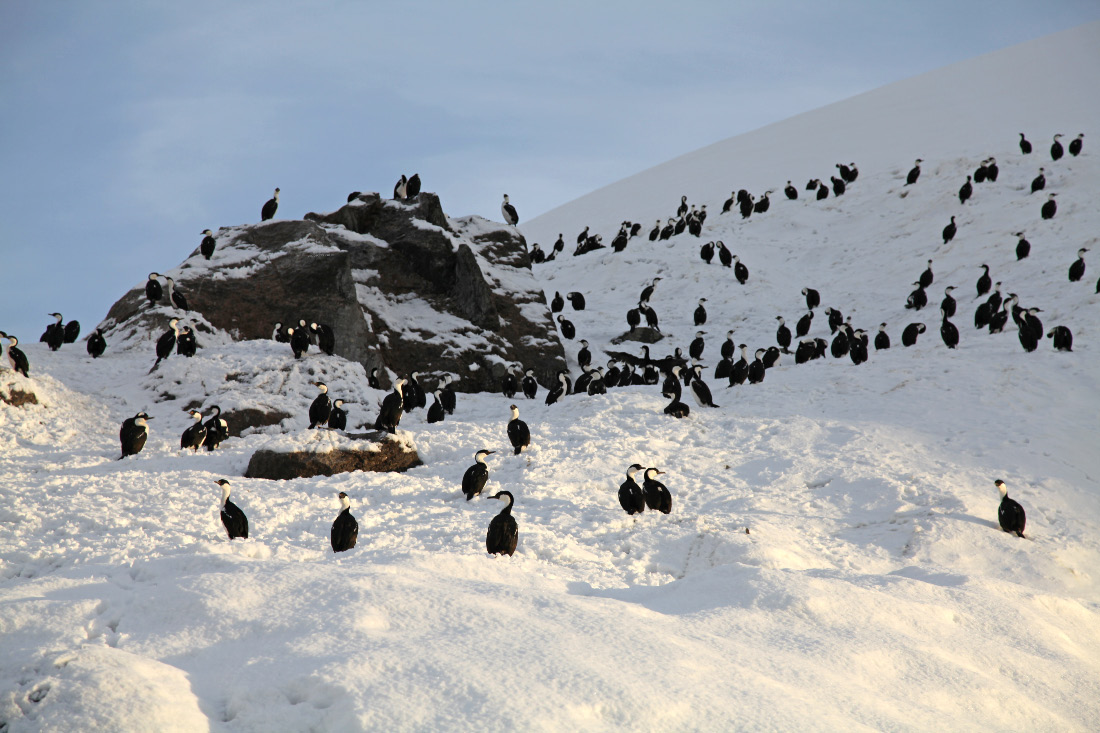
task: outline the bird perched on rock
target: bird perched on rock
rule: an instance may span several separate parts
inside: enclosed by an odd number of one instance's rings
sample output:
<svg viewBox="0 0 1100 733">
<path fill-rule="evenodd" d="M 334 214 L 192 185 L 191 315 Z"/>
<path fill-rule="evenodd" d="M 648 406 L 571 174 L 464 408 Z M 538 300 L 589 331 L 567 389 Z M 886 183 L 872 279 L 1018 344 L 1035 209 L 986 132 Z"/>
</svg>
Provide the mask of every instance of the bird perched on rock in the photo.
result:
<svg viewBox="0 0 1100 733">
<path fill-rule="evenodd" d="M 518 223 L 518 214 L 514 206 L 510 204 L 508 195 L 504 193 L 501 208 L 502 216 L 507 224 L 514 226 Z"/>
</svg>

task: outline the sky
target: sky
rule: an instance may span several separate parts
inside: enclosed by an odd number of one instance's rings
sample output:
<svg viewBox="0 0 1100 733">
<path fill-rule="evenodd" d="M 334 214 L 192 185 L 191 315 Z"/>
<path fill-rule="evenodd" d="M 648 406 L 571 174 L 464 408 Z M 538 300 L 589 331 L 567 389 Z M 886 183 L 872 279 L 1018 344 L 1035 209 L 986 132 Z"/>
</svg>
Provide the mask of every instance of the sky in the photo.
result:
<svg viewBox="0 0 1100 733">
<path fill-rule="evenodd" d="M 709 2 L 403 3 L 315 2 L 70 3 L 5 0 L 0 3 L 0 268 L 0 329 L 36 341 L 54 310 L 81 321 L 86 335 L 120 296 L 154 270 L 174 268 L 200 243 L 202 230 L 258 221 L 261 205 L 280 187 L 279 219 L 338 208 L 351 190 L 391 192 L 399 175 L 417 172 L 450 216 L 476 214 L 499 220 L 501 195 L 507 193 L 524 221 L 619 179 L 712 143 L 898 80 L 1100 18 L 1096 0 L 890 3 L 872 2 Z"/>
</svg>

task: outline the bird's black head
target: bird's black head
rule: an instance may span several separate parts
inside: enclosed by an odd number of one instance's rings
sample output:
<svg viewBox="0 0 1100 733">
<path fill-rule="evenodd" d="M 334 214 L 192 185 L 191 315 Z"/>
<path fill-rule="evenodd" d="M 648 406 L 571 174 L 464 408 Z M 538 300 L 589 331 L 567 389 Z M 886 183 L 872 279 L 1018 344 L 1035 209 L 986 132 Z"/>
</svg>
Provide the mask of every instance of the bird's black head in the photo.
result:
<svg viewBox="0 0 1100 733">
<path fill-rule="evenodd" d="M 230 484 L 229 480 L 224 479 L 220 479 L 215 482 L 215 483 L 221 486 L 226 486 Z"/>
</svg>

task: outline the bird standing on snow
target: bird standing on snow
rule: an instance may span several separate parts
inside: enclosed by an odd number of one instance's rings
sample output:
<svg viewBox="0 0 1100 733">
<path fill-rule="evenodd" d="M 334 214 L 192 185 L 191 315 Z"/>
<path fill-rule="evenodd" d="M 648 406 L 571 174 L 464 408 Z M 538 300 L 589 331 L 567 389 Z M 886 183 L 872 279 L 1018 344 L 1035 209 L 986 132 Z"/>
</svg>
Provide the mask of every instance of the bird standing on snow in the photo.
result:
<svg viewBox="0 0 1100 733">
<path fill-rule="evenodd" d="M 345 401 L 341 399 L 335 399 L 333 404 L 328 421 L 328 428 L 335 430 L 346 430 L 347 422 L 347 412 L 343 407 Z"/>
<path fill-rule="evenodd" d="M 133 417 L 125 419 L 120 429 L 120 439 L 122 451 L 121 458 L 139 453 L 145 445 L 148 435 L 147 420 L 153 419 L 144 412 L 140 412 Z"/>
<path fill-rule="evenodd" d="M 509 203 L 509 198 L 507 194 L 504 194 L 501 208 L 502 216 L 507 224 L 514 226 L 518 223 L 518 214 L 514 206 Z"/>
<path fill-rule="evenodd" d="M 654 476 L 665 473 L 652 467 L 645 470 L 643 482 L 643 492 L 646 504 L 650 509 L 659 511 L 666 514 L 670 513 L 672 500 L 670 492 L 664 484 L 656 480 Z"/>
<path fill-rule="evenodd" d="M 21 373 L 24 377 L 28 377 L 29 362 L 24 352 L 17 347 L 19 341 L 15 336 L 0 332 L 0 338 L 6 338 L 10 341 L 8 349 L 8 358 L 13 370 L 18 373 Z"/>
<path fill-rule="evenodd" d="M 154 272 L 149 274 L 145 287 L 145 293 L 148 300 L 151 305 L 155 305 L 163 296 L 163 288 L 158 279 L 160 277 L 159 273 Z"/>
<path fill-rule="evenodd" d="M 248 522 L 247 518 L 241 509 L 229 499 L 230 493 L 230 484 L 228 480 L 220 479 L 216 483 L 222 487 L 222 504 L 220 512 L 221 520 L 230 540 L 237 538 L 248 539 Z"/>
<path fill-rule="evenodd" d="M 518 543 L 518 529 L 516 521 L 511 513 L 514 502 L 514 496 L 509 491 L 501 491 L 489 498 L 508 502 L 507 506 L 491 520 L 486 537 L 486 546 L 489 554 L 502 554 L 511 556 L 514 552 Z"/>
<path fill-rule="evenodd" d="M 342 509 L 333 523 L 330 534 L 330 541 L 334 553 L 346 551 L 355 547 L 358 533 L 358 526 L 357 522 L 350 512 L 350 501 L 346 493 L 340 491 L 338 495 Z"/>
<path fill-rule="evenodd" d="M 1007 488 L 1003 480 L 997 479 L 995 484 L 1002 498 L 998 511 L 998 519 L 1001 529 L 1006 532 L 1013 533 L 1022 539 L 1026 521 L 1025 511 L 1019 503 L 1007 496 Z"/>
<path fill-rule="evenodd" d="M 489 473 L 485 458 L 496 451 L 481 449 L 475 455 L 475 463 L 465 471 L 462 481 L 462 489 L 467 501 L 481 494 L 487 482 Z"/>
<path fill-rule="evenodd" d="M 183 293 L 175 289 L 175 283 L 172 277 L 165 276 L 168 290 L 168 294 L 170 303 L 180 310 L 189 311 L 188 303 Z"/>
<path fill-rule="evenodd" d="M 202 446 L 207 434 L 207 428 L 202 422 L 202 414 L 196 410 L 190 410 L 189 414 L 195 422 L 185 430 L 181 437 L 181 449 L 190 449 L 195 452 Z"/>
<path fill-rule="evenodd" d="M 513 404 L 510 408 L 513 415 L 507 425 L 507 433 L 514 450 L 515 455 L 519 454 L 530 445 L 530 432 L 526 423 L 519 419 L 519 411 L 517 406 Z"/>
<path fill-rule="evenodd" d="M 169 330 L 159 337 L 156 346 L 156 354 L 157 358 L 151 370 L 155 369 L 161 360 L 168 358 L 175 348 L 179 332 L 178 326 L 179 318 L 172 318 L 169 323 Z"/>
<path fill-rule="evenodd" d="M 634 475 L 644 467 L 636 463 L 630 466 L 626 472 L 626 481 L 621 484 L 618 493 L 619 503 L 629 516 L 644 512 L 645 508 L 644 496 L 641 488 L 634 479 Z"/>
<path fill-rule="evenodd" d="M 97 358 L 103 354 L 107 345 L 102 332 L 100 329 L 96 329 L 89 337 L 86 346 L 88 354 L 93 358 Z"/>
<path fill-rule="evenodd" d="M 211 230 L 206 228 L 202 233 L 204 237 L 200 244 L 200 252 L 205 259 L 208 260 L 212 257 L 216 247 L 216 241 Z"/>
<path fill-rule="evenodd" d="M 1086 248 L 1082 248 L 1077 251 L 1078 259 L 1072 263 L 1068 271 L 1068 275 L 1069 281 L 1074 282 L 1080 281 L 1085 272 L 1086 266 L 1083 255 L 1089 250 Z"/>
<path fill-rule="evenodd" d="M 380 408 L 380 412 L 375 424 L 375 429 L 385 431 L 394 434 L 402 416 L 403 408 L 403 399 L 402 390 L 407 381 L 400 377 L 394 384 L 394 391 L 385 397 Z"/>
</svg>

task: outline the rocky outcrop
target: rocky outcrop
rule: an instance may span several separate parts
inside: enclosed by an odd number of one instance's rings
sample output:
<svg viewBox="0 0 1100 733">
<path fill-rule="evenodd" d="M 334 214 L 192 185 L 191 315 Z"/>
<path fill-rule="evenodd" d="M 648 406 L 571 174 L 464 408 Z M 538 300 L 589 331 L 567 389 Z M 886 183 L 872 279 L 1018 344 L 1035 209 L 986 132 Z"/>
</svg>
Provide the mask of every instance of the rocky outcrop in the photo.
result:
<svg viewBox="0 0 1100 733">
<path fill-rule="evenodd" d="M 565 367 L 565 356 L 541 289 L 532 275 L 525 242 L 516 229 L 475 217 L 448 219 L 435 194 L 424 192 L 410 202 L 383 199 L 377 194 L 363 194 L 330 214 L 307 214 L 303 221 L 278 220 L 218 230 L 216 254 L 207 262 L 197 250 L 176 269 L 164 271 L 187 297 L 192 312 L 184 314 L 164 302 L 152 307 L 144 295 L 144 281 L 116 302 L 101 325 L 116 348 L 140 347 L 148 349 L 174 316 L 195 327 L 200 339 L 219 342 L 269 338 L 276 321 L 291 326 L 301 319 L 331 325 L 336 335 L 336 354 L 362 364 L 366 370 L 384 366 L 401 375 L 419 371 L 429 389 L 443 373 L 453 374 L 458 391 L 497 390 L 505 365 L 516 362 L 533 369 L 541 382 L 549 384 L 558 370 Z"/>
<path fill-rule="evenodd" d="M 38 404 L 38 400 L 36 394 L 30 391 L 24 391 L 9 384 L 6 388 L 0 388 L 0 402 L 6 403 L 15 407 L 20 407 L 29 404 Z"/>
<path fill-rule="evenodd" d="M 354 441 L 365 441 L 364 447 L 342 446 L 319 451 L 264 449 L 259 450 L 251 456 L 245 477 L 282 480 L 357 471 L 403 471 L 420 463 L 416 448 L 407 438 L 391 436 L 383 432 L 373 431 L 367 433 L 346 435 Z"/>
</svg>

